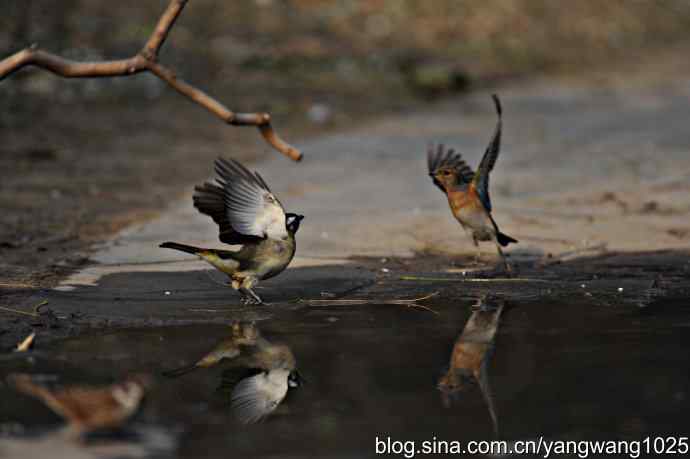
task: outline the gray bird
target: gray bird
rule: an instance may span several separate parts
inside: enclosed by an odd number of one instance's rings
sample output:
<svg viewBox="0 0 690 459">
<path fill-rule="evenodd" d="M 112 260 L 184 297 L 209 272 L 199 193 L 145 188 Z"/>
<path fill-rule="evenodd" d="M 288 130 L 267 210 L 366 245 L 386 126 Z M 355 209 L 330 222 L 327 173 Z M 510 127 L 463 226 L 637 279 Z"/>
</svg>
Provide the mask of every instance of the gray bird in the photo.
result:
<svg viewBox="0 0 690 459">
<path fill-rule="evenodd" d="M 231 395 L 231 405 L 234 415 L 241 423 L 248 424 L 259 422 L 274 411 L 285 398 L 290 387 L 295 387 L 300 384 L 291 379 L 292 372 L 284 367 L 260 372 L 253 376 L 242 379 L 234 388 Z"/>
<path fill-rule="evenodd" d="M 279 343 L 274 343 L 263 337 L 254 323 L 244 322 L 234 322 L 231 326 L 231 335 L 223 339 L 206 354 L 194 363 L 165 373 L 166 376 L 176 377 L 200 368 L 209 368 L 226 361 L 228 368 L 223 374 L 222 390 L 229 389 L 232 409 L 238 420 L 243 423 L 255 423 L 266 417 L 278 407 L 285 397 L 289 388 L 298 387 L 304 382 L 297 368 L 296 359 L 289 346 Z"/>
<path fill-rule="evenodd" d="M 219 227 L 219 240 L 227 244 L 241 244 L 242 248 L 237 251 L 201 248 L 174 242 L 163 242 L 159 247 L 175 249 L 196 255 L 230 277 L 230 285 L 242 295 L 242 302 L 246 304 L 262 304 L 263 300 L 252 290 L 258 281 L 274 277 L 286 269 L 295 254 L 296 246 L 295 235 L 304 216 L 285 212 L 282 205 L 259 174 L 248 170 L 237 161 L 218 158 L 215 163 L 215 169 L 218 176 L 215 183 L 208 182 L 196 187 L 193 198 L 194 206 L 202 213 L 211 217 Z"/>
<path fill-rule="evenodd" d="M 284 344 L 273 344 L 261 337 L 252 351 L 238 361 L 248 369 L 247 375 L 238 382 L 233 388 L 230 396 L 231 408 L 236 418 L 242 423 L 246 424 L 255 423 L 263 419 L 274 411 L 286 397 L 289 388 L 293 388 L 301 386 L 304 380 L 298 370 L 296 360 L 290 348 Z"/>
</svg>

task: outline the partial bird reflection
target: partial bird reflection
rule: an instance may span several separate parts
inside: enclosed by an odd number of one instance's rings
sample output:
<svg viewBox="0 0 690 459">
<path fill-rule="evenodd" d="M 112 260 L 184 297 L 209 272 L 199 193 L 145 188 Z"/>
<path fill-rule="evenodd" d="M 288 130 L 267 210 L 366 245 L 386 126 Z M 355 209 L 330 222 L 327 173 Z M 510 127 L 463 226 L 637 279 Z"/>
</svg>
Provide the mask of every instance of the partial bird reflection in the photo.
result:
<svg viewBox="0 0 690 459">
<path fill-rule="evenodd" d="M 254 323 L 236 322 L 231 325 L 230 336 L 219 343 L 208 353 L 191 365 L 164 373 L 173 377 L 182 375 L 198 368 L 208 368 L 226 360 L 231 369 L 224 371 L 220 391 L 229 393 L 230 403 L 234 414 L 239 421 L 246 424 L 254 423 L 262 420 L 274 411 L 286 397 L 289 388 L 298 387 L 304 382 L 297 368 L 296 359 L 288 345 L 277 343 L 273 343 L 264 338 Z"/>
<path fill-rule="evenodd" d="M 119 430 L 138 410 L 145 394 L 152 384 L 152 379 L 147 375 L 134 375 L 119 383 L 105 386 L 85 386 L 77 385 L 53 389 L 34 381 L 29 374 L 11 374 L 7 379 L 9 384 L 17 390 L 23 393 L 41 400 L 52 410 L 67 421 L 70 435 L 76 439 L 84 439 L 87 434 L 102 430 Z"/>
<path fill-rule="evenodd" d="M 199 368 L 207 368 L 212 367 L 224 360 L 230 360 L 238 358 L 243 354 L 251 354 L 252 349 L 258 347 L 260 341 L 265 342 L 266 340 L 262 338 L 258 329 L 253 322 L 239 322 L 235 321 L 230 326 L 230 333 L 228 337 L 222 340 L 209 352 L 192 364 L 181 367 L 173 370 L 165 371 L 163 374 L 170 377 L 178 377 Z"/>
<path fill-rule="evenodd" d="M 449 407 L 462 391 L 474 383 L 478 383 L 481 392 L 487 405 L 493 426 L 494 434 L 498 437 L 498 421 L 488 377 L 488 365 L 491 358 L 491 353 L 499 322 L 504 306 L 503 300 L 489 294 L 480 299 L 464 328 L 454 345 L 448 371 L 439 379 L 438 388 L 441 392 L 444 405 Z"/>
</svg>

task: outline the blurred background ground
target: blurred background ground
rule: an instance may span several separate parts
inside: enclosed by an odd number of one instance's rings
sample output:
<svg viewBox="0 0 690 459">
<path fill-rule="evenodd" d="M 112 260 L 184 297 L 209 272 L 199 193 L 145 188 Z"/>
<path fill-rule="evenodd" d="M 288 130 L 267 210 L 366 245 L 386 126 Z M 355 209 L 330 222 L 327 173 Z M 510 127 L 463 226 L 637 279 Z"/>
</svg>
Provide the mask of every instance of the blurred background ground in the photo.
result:
<svg viewBox="0 0 690 459">
<path fill-rule="evenodd" d="M 566 3 L 543 0 L 423 1 L 358 0 L 344 1 L 308 0 L 196 0 L 189 2 L 162 51 L 160 58 L 186 79 L 204 89 L 236 111 L 270 111 L 280 134 L 297 145 L 310 136 L 345 129 L 385 114 L 407 112 L 475 90 L 514 81 L 548 77 L 592 86 L 648 83 L 688 74 L 686 60 L 690 46 L 690 3 L 683 1 L 618 1 L 588 0 Z M 211 160 L 222 153 L 245 159 L 276 154 L 268 149 L 253 128 L 228 128 L 148 74 L 118 79 L 65 80 L 31 68 L 0 82 L 0 263 L 3 300 L 25 288 L 46 287 L 87 260 L 90 245 L 104 239 L 132 222 L 149 219 L 211 172 Z M 167 0 L 118 2 L 65 0 L 58 5 L 46 0 L 5 0 L 0 18 L 0 56 L 8 55 L 31 43 L 73 59 L 105 59 L 130 56 L 144 44 Z"/>
</svg>

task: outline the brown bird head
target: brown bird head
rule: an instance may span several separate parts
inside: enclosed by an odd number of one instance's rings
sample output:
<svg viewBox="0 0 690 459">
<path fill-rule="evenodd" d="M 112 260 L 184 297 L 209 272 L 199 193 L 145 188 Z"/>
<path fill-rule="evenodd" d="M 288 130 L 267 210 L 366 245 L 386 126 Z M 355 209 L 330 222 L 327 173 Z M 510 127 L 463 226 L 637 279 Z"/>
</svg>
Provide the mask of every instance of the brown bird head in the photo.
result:
<svg viewBox="0 0 690 459">
<path fill-rule="evenodd" d="M 445 190 L 449 190 L 460 184 L 460 182 L 458 179 L 458 171 L 454 167 L 450 166 L 442 166 L 429 174 L 433 179 L 441 184 Z"/>
<path fill-rule="evenodd" d="M 116 384 L 112 386 L 112 397 L 116 400 L 126 409 L 133 411 L 137 409 L 140 403 L 148 390 L 152 388 L 154 381 L 150 374 L 133 374 L 120 383 Z"/>
<path fill-rule="evenodd" d="M 469 373 L 455 370 L 451 368 L 440 378 L 437 387 L 441 394 L 442 401 L 445 407 L 449 407 L 458 398 L 459 394 L 475 383 Z"/>
<path fill-rule="evenodd" d="M 433 180 L 434 184 L 443 191 L 447 192 L 459 186 L 465 186 L 473 180 L 474 172 L 463 159 L 461 154 L 452 149 L 446 149 L 443 144 L 439 144 L 435 147 L 430 144 L 427 150 L 427 162 L 429 175 Z"/>
<path fill-rule="evenodd" d="M 451 368 L 440 378 L 437 386 L 440 391 L 449 394 L 460 392 L 473 384 L 473 380 L 471 374 L 461 371 L 456 370 Z"/>
</svg>

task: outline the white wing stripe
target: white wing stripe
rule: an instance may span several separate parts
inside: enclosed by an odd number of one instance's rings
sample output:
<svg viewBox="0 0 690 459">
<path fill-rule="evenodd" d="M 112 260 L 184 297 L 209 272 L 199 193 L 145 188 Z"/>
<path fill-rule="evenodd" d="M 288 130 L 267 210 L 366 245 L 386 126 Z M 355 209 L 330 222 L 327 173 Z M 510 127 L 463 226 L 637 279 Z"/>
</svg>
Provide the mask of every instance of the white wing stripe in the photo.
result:
<svg viewBox="0 0 690 459">
<path fill-rule="evenodd" d="M 239 163 L 233 160 L 225 160 L 221 158 L 216 161 L 216 170 L 220 177 L 218 181 L 224 187 L 224 199 L 228 220 L 234 230 L 242 234 L 275 239 L 283 239 L 288 236 L 285 219 L 285 213 L 278 199 L 271 193 L 262 177 L 257 173 L 252 173 Z"/>
</svg>

